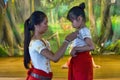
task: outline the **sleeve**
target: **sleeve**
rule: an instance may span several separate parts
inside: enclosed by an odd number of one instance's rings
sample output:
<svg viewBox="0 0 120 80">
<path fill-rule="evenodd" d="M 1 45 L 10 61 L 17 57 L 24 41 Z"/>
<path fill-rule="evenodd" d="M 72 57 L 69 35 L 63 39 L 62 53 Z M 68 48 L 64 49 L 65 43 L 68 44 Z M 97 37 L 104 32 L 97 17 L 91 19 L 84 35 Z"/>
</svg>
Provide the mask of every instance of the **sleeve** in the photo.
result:
<svg viewBox="0 0 120 80">
<path fill-rule="evenodd" d="M 85 39 L 86 37 L 91 38 L 91 34 L 89 29 L 85 28 L 81 30 L 81 35 L 82 39 Z"/>
<path fill-rule="evenodd" d="M 46 40 L 47 45 L 46 46 L 50 51 L 51 49 L 51 47 L 49 42 L 47 41 Z"/>
<path fill-rule="evenodd" d="M 42 50 L 46 48 L 45 44 L 41 41 L 37 41 L 35 44 L 36 48 L 35 46 L 35 51 L 38 51 L 36 52 L 41 53 Z"/>
</svg>

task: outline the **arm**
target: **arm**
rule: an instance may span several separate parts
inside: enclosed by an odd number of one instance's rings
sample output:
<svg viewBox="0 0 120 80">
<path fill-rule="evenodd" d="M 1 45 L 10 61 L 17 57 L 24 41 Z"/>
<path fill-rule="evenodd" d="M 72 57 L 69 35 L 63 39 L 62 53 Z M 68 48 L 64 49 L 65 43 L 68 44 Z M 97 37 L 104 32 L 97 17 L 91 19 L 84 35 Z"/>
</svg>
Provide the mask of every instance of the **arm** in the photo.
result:
<svg viewBox="0 0 120 80">
<path fill-rule="evenodd" d="M 66 38 L 62 45 L 61 46 L 57 51 L 58 52 L 54 53 L 53 52 L 48 50 L 49 49 L 43 49 L 41 53 L 42 55 L 55 62 L 57 62 L 64 54 L 70 41 L 74 40 L 77 36 L 77 32 L 72 32 L 74 33 L 69 34 Z"/>
<path fill-rule="evenodd" d="M 85 41 L 87 45 L 86 45 L 82 47 L 75 47 L 75 49 L 77 52 L 90 51 L 94 50 L 94 45 L 91 39 L 89 38 L 85 38 Z"/>
<path fill-rule="evenodd" d="M 74 47 L 71 52 L 71 54 L 70 52 L 71 56 L 74 56 L 72 57 L 76 56 L 75 53 L 78 52 L 90 51 L 94 50 L 94 46 L 92 40 L 91 39 L 86 37 L 85 40 L 85 41 L 87 45 L 80 47 Z"/>
<path fill-rule="evenodd" d="M 67 48 L 68 44 L 67 42 L 63 42 L 63 44 L 62 45 L 56 53 L 54 53 L 51 51 L 50 51 L 47 49 L 42 50 L 41 54 L 45 56 L 49 59 L 53 61 L 53 62 L 57 62 L 64 54 Z"/>
</svg>

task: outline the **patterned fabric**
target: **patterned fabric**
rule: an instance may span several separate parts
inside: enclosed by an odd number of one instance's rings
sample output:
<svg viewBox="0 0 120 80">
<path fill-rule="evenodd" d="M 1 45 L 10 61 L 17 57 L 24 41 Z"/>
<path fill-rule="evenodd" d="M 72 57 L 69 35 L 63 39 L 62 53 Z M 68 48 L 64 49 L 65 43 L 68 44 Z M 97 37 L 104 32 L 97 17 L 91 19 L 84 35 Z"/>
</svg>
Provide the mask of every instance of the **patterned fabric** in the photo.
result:
<svg viewBox="0 0 120 80">
<path fill-rule="evenodd" d="M 51 72 L 50 65 L 50 60 L 41 54 L 41 51 L 44 49 L 48 48 L 48 44 L 47 44 L 44 42 L 40 40 L 33 40 L 30 42 L 29 49 L 30 55 L 33 66 L 37 69 L 42 70 L 48 73 Z"/>
<path fill-rule="evenodd" d="M 42 50 L 46 48 L 45 44 L 41 43 L 43 42 L 38 42 L 40 43 L 36 44 L 36 46 L 35 50 L 40 53 L 41 53 Z"/>
<path fill-rule="evenodd" d="M 72 57 L 72 58 L 69 65 L 68 76 L 68 80 L 93 80 L 93 69 L 92 62 L 92 58 L 89 52 L 87 51 L 85 52 L 81 52 L 75 53 L 78 55 L 76 57 Z M 91 34 L 89 29 L 86 27 L 83 28 L 79 30 L 79 35 L 78 33 L 77 37 L 73 42 L 73 47 L 81 47 L 87 45 L 85 41 L 85 38 L 91 38 Z"/>
<path fill-rule="evenodd" d="M 79 35 L 78 33 L 77 37 L 73 42 L 73 47 L 78 46 L 76 47 L 81 46 L 85 46 L 86 44 L 84 40 L 86 37 L 91 38 L 91 34 L 89 29 L 85 27 L 79 30 Z"/>
<path fill-rule="evenodd" d="M 29 68 L 27 79 L 25 80 L 51 80 L 52 79 L 52 75 L 54 75 L 50 72 L 51 73 L 47 73 L 41 70 L 37 69 L 36 70 L 33 66 L 30 70 Z"/>
</svg>

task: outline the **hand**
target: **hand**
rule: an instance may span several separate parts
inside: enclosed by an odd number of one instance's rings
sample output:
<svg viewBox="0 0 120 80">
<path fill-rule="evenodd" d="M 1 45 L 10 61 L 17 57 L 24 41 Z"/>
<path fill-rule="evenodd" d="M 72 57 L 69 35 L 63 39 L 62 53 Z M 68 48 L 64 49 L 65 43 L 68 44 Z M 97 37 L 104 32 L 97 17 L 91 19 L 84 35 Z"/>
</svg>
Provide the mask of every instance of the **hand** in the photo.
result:
<svg viewBox="0 0 120 80">
<path fill-rule="evenodd" d="M 75 48 L 73 48 L 70 53 L 71 56 L 74 57 L 78 55 L 75 54 L 76 52 Z"/>
<path fill-rule="evenodd" d="M 94 64 L 93 67 L 96 68 L 101 68 L 101 66 L 99 65 Z"/>
<path fill-rule="evenodd" d="M 78 31 L 74 31 L 76 32 L 73 32 L 67 35 L 65 39 L 70 42 L 72 41 L 77 37 Z"/>
</svg>

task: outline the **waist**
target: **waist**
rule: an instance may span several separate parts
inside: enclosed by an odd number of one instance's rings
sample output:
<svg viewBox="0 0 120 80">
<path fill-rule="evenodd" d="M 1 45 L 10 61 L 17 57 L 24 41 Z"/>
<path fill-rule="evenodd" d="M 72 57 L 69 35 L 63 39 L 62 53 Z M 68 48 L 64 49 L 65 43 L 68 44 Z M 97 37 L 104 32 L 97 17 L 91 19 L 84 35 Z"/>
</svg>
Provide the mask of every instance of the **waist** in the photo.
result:
<svg viewBox="0 0 120 80">
<path fill-rule="evenodd" d="M 32 72 L 30 75 L 35 78 L 39 79 L 40 80 L 51 80 L 51 77 L 42 76 Z"/>
<path fill-rule="evenodd" d="M 79 56 L 86 55 L 90 55 L 90 52 L 89 51 L 86 51 L 82 52 L 76 52 L 76 55 Z"/>
<path fill-rule="evenodd" d="M 81 60 L 87 60 L 91 59 L 92 56 L 91 55 L 89 51 L 84 51 L 86 52 L 77 52 L 76 54 L 77 56 L 76 57 L 72 57 L 72 60 L 80 61 Z"/>
<path fill-rule="evenodd" d="M 41 70 L 47 73 L 52 72 L 50 66 L 48 65 L 35 65 L 34 63 L 34 68 L 40 70 Z"/>
<path fill-rule="evenodd" d="M 38 76 L 42 76 L 50 78 L 52 78 L 52 74 L 53 76 L 52 72 L 46 73 L 45 71 L 37 69 L 33 67 L 28 71 L 29 76 L 30 75 L 32 75 L 36 76 L 34 75 Z"/>
</svg>

